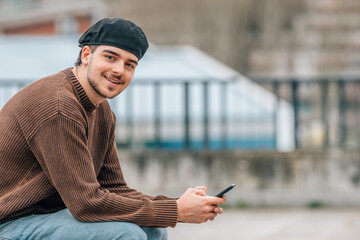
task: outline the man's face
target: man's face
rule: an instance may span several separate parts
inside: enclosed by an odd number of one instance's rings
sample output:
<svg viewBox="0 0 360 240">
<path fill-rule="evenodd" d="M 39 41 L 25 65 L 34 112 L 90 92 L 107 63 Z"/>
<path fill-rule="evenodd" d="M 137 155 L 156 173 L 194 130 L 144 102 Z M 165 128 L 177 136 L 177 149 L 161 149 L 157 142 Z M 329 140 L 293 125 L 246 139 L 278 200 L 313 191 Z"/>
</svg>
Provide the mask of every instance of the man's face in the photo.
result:
<svg viewBox="0 0 360 240">
<path fill-rule="evenodd" d="M 83 63 L 87 68 L 86 74 L 88 82 L 92 89 L 92 94 L 96 99 L 107 98 L 114 98 L 124 90 L 130 83 L 132 79 L 139 59 L 133 54 L 125 50 L 116 47 L 101 45 L 92 53 L 90 49 L 83 49 Z"/>
</svg>

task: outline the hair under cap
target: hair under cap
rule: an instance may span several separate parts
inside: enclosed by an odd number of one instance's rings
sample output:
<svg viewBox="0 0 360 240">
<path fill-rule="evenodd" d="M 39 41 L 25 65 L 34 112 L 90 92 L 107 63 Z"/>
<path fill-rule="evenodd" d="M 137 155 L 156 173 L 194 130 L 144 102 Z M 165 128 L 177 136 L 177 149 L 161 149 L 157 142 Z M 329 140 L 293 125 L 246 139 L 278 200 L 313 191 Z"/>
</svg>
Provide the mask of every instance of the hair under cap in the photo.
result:
<svg viewBox="0 0 360 240">
<path fill-rule="evenodd" d="M 92 25 L 79 39 L 79 46 L 82 47 L 86 45 L 107 45 L 117 47 L 125 50 L 132 53 L 140 60 L 143 56 L 148 48 L 148 42 L 146 37 L 142 29 L 132 22 L 121 18 L 105 18 Z"/>
</svg>

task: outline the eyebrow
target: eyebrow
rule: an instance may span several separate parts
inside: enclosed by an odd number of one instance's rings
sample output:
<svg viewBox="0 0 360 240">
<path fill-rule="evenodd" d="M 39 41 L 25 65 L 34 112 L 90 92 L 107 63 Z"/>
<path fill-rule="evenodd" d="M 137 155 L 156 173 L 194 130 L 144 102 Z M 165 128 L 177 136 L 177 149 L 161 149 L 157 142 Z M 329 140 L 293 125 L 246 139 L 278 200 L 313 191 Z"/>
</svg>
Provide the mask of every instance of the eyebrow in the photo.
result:
<svg viewBox="0 0 360 240">
<path fill-rule="evenodd" d="M 120 54 L 117 53 L 113 51 L 105 49 L 105 50 L 102 51 L 108 53 L 109 53 L 114 55 L 118 57 L 121 57 Z M 129 61 L 137 65 L 138 65 L 138 61 L 132 59 L 128 59 L 128 61 Z"/>
</svg>

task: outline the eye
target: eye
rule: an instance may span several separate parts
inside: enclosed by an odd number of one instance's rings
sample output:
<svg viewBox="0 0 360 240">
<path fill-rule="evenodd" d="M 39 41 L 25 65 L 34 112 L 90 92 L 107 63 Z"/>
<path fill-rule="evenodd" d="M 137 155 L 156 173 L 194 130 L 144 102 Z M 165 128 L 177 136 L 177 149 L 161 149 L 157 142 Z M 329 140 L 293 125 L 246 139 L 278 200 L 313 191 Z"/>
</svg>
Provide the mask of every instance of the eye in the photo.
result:
<svg viewBox="0 0 360 240">
<path fill-rule="evenodd" d="M 129 63 L 127 63 L 126 66 L 128 66 L 130 68 L 135 69 L 135 66 L 133 64 Z"/>
<path fill-rule="evenodd" d="M 110 60 L 113 61 L 115 61 L 115 58 L 113 56 L 107 55 L 105 57 Z"/>
</svg>

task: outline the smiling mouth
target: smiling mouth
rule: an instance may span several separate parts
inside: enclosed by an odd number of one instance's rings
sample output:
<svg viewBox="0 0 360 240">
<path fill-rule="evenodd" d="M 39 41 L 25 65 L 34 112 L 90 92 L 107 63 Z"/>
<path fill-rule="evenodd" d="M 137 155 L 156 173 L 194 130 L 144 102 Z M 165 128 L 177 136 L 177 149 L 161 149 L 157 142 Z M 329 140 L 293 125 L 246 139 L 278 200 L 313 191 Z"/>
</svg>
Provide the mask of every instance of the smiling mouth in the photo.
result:
<svg viewBox="0 0 360 240">
<path fill-rule="evenodd" d="M 119 84 L 117 85 L 121 84 L 125 83 L 124 82 L 120 80 L 121 81 L 114 80 L 107 77 L 105 77 L 107 80 L 115 84 Z"/>
</svg>

